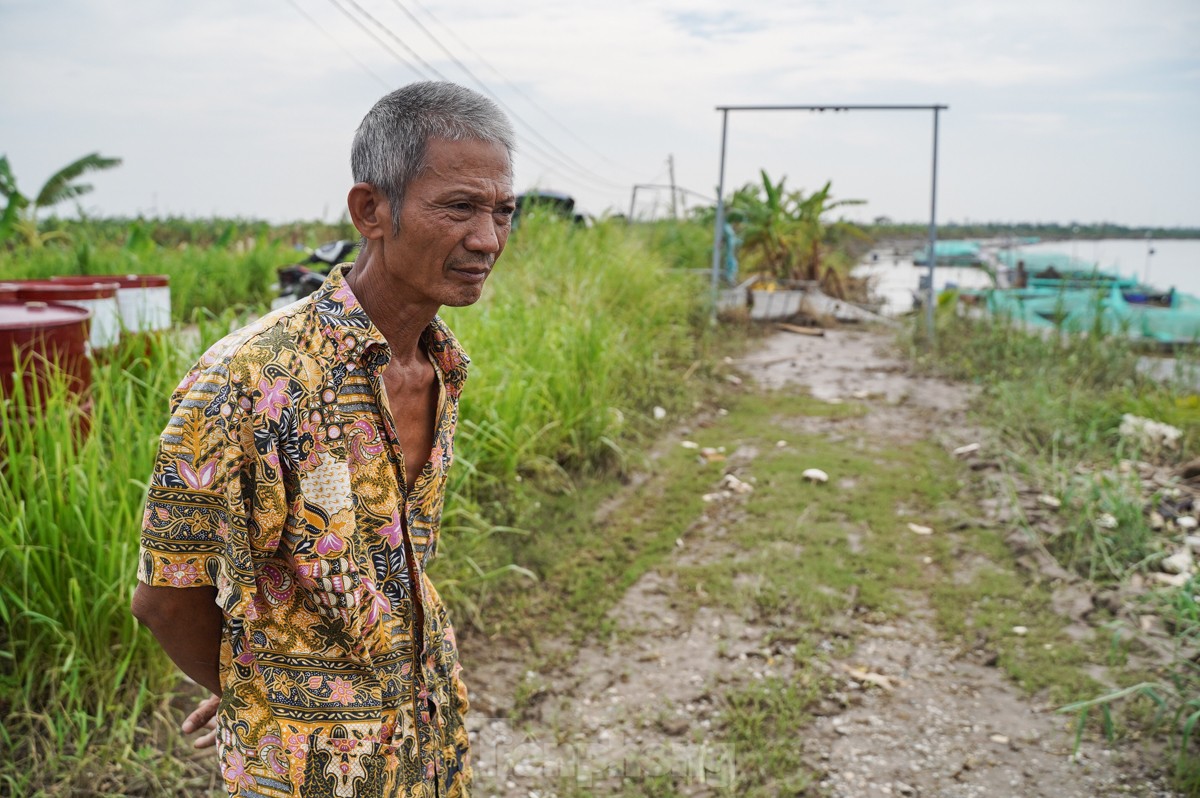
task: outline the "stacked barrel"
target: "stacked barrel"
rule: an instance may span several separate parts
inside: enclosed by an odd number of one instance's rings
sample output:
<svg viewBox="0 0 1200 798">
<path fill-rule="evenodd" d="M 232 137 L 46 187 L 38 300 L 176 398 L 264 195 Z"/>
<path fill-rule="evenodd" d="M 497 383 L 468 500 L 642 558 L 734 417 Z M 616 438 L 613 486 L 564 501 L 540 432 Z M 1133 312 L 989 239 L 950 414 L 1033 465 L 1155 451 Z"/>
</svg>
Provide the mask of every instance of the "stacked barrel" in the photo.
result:
<svg viewBox="0 0 1200 798">
<path fill-rule="evenodd" d="M 40 413 L 59 381 L 76 397 L 83 412 L 85 431 L 90 404 L 92 354 L 115 347 L 123 335 L 139 335 L 167 329 L 170 325 L 169 279 L 162 275 L 100 276 L 62 276 L 46 280 L 0 282 L 0 406 L 8 410 L 19 390 L 24 396 L 25 413 Z"/>
</svg>

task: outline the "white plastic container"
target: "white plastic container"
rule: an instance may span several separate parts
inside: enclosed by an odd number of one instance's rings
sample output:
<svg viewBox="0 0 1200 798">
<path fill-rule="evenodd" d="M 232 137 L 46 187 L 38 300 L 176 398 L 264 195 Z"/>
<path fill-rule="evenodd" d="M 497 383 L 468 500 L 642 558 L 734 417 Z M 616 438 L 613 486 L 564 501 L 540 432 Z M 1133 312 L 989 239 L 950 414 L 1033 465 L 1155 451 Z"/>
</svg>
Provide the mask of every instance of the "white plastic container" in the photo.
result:
<svg viewBox="0 0 1200 798">
<path fill-rule="evenodd" d="M 105 282 L 116 282 L 119 286 L 117 301 L 121 323 L 126 331 L 133 333 L 167 330 L 171 325 L 171 308 L 169 276 L 165 275 L 100 275 L 90 278 Z M 54 281 L 79 279 L 76 277 L 54 277 Z"/>
</svg>

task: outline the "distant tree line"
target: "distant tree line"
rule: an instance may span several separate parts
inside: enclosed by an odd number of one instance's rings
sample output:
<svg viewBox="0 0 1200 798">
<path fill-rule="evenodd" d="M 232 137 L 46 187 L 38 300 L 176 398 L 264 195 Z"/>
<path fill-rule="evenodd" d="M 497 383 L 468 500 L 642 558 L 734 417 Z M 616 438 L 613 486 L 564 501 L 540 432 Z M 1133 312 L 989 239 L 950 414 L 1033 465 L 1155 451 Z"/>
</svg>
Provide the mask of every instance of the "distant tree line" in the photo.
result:
<svg viewBox="0 0 1200 798">
<path fill-rule="evenodd" d="M 1132 227 L 1109 222 L 1089 223 L 1068 222 L 1064 223 L 1019 222 L 1015 223 L 970 222 L 966 223 L 949 223 L 938 225 L 938 238 L 954 239 L 959 238 L 978 239 L 982 238 L 1035 237 L 1043 240 L 1090 239 L 1143 239 L 1147 234 L 1156 239 L 1200 239 L 1200 227 Z M 928 232 L 928 225 L 923 223 L 898 223 L 880 216 L 873 223 L 862 225 L 875 238 L 924 238 Z"/>
</svg>

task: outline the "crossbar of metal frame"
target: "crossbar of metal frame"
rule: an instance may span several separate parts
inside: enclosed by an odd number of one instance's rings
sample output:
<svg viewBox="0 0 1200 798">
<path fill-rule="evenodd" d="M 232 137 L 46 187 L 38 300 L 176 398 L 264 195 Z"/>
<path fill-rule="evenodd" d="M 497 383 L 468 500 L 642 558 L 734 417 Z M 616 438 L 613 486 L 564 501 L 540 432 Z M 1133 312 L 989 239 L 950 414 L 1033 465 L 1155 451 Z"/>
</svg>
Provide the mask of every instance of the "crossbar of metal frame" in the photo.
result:
<svg viewBox="0 0 1200 798">
<path fill-rule="evenodd" d="M 712 307 L 712 319 L 715 324 L 718 304 L 720 254 L 725 216 L 724 191 L 725 169 L 728 135 L 728 120 L 730 111 L 803 111 L 818 112 L 881 111 L 924 111 L 933 113 L 933 137 L 931 201 L 928 248 L 928 282 L 926 299 L 927 313 L 927 334 L 932 344 L 934 333 L 934 286 L 935 250 L 937 237 L 936 216 L 939 112 L 950 109 L 948 105 L 934 104 L 925 105 L 915 104 L 770 104 L 766 105 L 718 105 L 715 110 L 722 112 L 721 144 L 717 203 L 711 273 Z"/>
</svg>

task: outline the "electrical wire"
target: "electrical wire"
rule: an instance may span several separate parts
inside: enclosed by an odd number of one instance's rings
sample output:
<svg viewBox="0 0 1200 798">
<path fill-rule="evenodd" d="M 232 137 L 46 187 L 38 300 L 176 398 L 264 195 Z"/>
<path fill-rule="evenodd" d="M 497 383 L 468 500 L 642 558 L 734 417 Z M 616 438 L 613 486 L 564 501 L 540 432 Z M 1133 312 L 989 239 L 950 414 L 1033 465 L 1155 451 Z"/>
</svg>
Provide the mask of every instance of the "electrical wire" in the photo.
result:
<svg viewBox="0 0 1200 798">
<path fill-rule="evenodd" d="M 348 57 L 386 89 L 390 89 L 391 85 L 376 73 L 367 65 L 330 33 L 324 27 L 293 0 L 284 0 L 331 41 Z"/>
<path fill-rule="evenodd" d="M 411 47 L 388 27 L 382 23 L 367 11 L 355 0 L 344 0 L 350 5 L 355 8 L 358 12 L 403 48 L 406 52 L 426 69 L 441 81 L 450 81 L 447 77 L 440 72 L 432 65 L 426 61 Z"/>
<path fill-rule="evenodd" d="M 625 188 L 621 184 L 606 180 L 598 176 L 592 177 L 585 172 L 580 174 L 578 169 L 531 143 L 531 152 L 525 151 L 528 157 L 553 172 L 558 172 L 564 169 L 577 174 L 575 178 L 594 187 L 615 188 Z M 368 27 L 349 10 L 341 4 L 341 0 L 329 0 L 329 2 L 380 46 L 420 78 L 428 80 L 431 76 L 411 62 Z M 449 80 L 418 54 L 394 32 L 364 9 L 354 0 L 344 0 L 351 6 L 410 53 L 432 76 L 444 81 Z M 554 160 L 560 161 L 555 165 Z"/>
<path fill-rule="evenodd" d="M 615 183 L 596 173 L 569 155 L 544 136 L 535 126 L 526 120 L 494 92 L 399 0 L 391 0 L 393 4 L 435 44 L 453 63 L 475 83 L 477 87 L 501 105 L 516 122 L 525 126 L 532 135 L 564 159 L 564 164 L 606 184 L 623 188 L 623 184 Z M 552 120 L 569 133 L 569 129 L 551 115 Z"/>
<path fill-rule="evenodd" d="M 328 0 L 336 8 L 361 30 L 369 36 L 415 74 L 422 79 L 428 79 L 428 76 L 392 48 L 367 27 L 347 9 L 340 5 L 339 0 Z"/>
<path fill-rule="evenodd" d="M 418 0 L 410 0 L 415 6 L 436 23 L 460 45 L 499 78 L 505 85 L 523 98 L 547 119 L 573 139 L 609 165 L 617 167 L 629 175 L 634 174 L 623 165 L 612 160 L 585 140 L 564 124 L 551 112 L 546 109 L 475 50 L 427 7 Z"/>
</svg>

